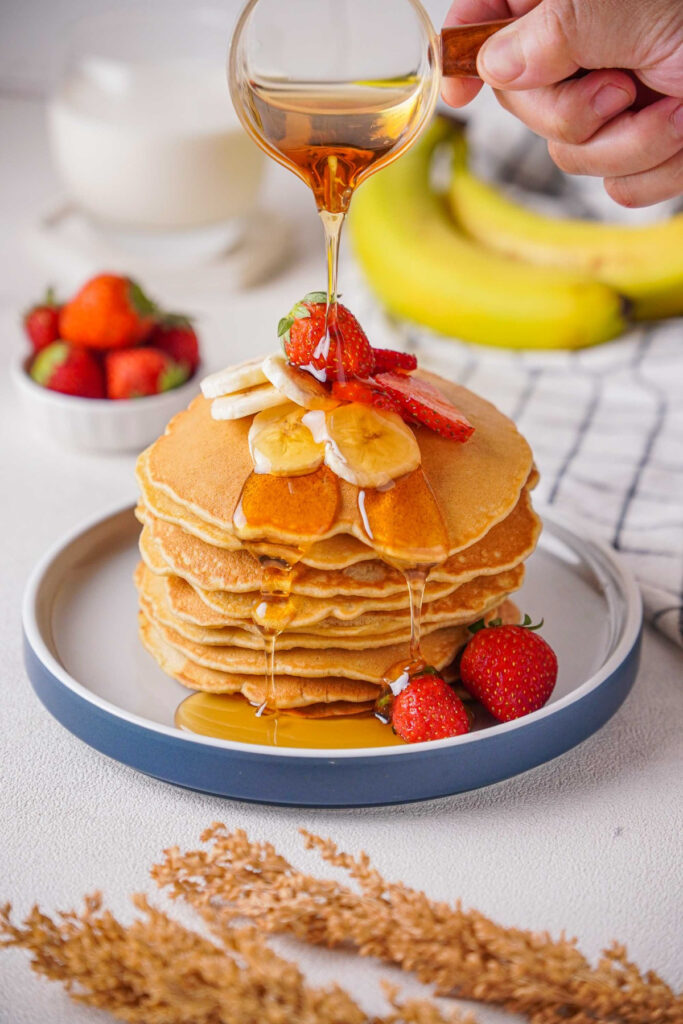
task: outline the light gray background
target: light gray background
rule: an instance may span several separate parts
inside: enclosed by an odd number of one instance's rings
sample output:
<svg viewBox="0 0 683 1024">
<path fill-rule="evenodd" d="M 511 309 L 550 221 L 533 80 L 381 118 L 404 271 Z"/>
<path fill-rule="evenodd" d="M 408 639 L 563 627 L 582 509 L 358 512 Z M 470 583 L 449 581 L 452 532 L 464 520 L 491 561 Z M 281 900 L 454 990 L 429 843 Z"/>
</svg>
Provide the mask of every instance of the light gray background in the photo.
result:
<svg viewBox="0 0 683 1024">
<path fill-rule="evenodd" d="M 681 985 L 681 860 L 680 653 L 662 637 L 646 632 L 642 674 L 630 699 L 603 731 L 558 761 L 484 791 L 415 806 L 380 810 L 317 812 L 247 806 L 173 789 L 107 760 L 80 743 L 50 718 L 31 693 L 21 661 L 19 603 L 26 577 L 38 556 L 78 521 L 134 496 L 133 461 L 128 455 L 103 458 L 66 453 L 31 435 L 4 372 L 0 377 L 0 464 L 2 468 L 2 572 L 0 576 L 0 632 L 2 707 L 0 729 L 0 900 L 11 899 L 20 915 L 36 900 L 49 910 L 74 906 L 84 892 L 101 887 L 114 910 L 127 915 L 126 894 L 147 887 L 147 868 L 167 845 L 194 846 L 202 829 L 216 818 L 272 841 L 299 864 L 316 869 L 316 862 L 302 851 L 296 828 L 303 826 L 334 838 L 348 851 L 367 850 L 388 878 L 402 879 L 438 898 L 463 900 L 507 924 L 573 934 L 591 957 L 614 937 L 628 944 L 633 959 Z M 24 228 L 59 191 L 46 151 L 42 105 L 33 98 L 42 91 L 54 65 L 54 43 L 68 18 L 101 6 L 92 2 L 4 3 L 0 9 L 0 212 L 4 243 L 0 251 L 0 351 L 6 360 L 22 350 L 17 314 L 44 286 L 45 274 L 30 263 L 21 246 Z M 265 196 L 278 196 L 298 222 L 300 259 L 266 288 L 198 303 L 189 295 L 159 293 L 160 300 L 198 310 L 208 360 L 219 364 L 267 349 L 277 317 L 320 276 L 321 244 L 309 197 L 292 177 L 273 167 Z M 93 1024 L 110 1018 L 72 1005 L 57 986 L 32 976 L 24 953 L 0 953 L 0 1024 Z M 378 977 L 388 977 L 414 992 L 410 979 L 342 954 L 297 952 L 315 984 L 337 978 L 372 1012 L 379 1012 Z M 501 1012 L 483 1009 L 477 1013 L 485 1024 L 515 1019 Z M 437 22 L 448 4 L 428 4 Z"/>
</svg>

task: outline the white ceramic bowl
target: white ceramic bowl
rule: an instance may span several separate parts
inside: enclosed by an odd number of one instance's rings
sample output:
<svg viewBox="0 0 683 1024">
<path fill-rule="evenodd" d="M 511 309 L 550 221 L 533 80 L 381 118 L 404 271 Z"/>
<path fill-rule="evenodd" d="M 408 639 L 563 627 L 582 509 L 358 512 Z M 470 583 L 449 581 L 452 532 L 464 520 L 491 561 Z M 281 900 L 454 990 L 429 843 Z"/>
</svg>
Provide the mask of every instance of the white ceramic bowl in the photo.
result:
<svg viewBox="0 0 683 1024">
<path fill-rule="evenodd" d="M 12 366 L 13 379 L 27 419 L 36 430 L 69 447 L 101 452 L 140 451 L 162 434 L 169 420 L 186 406 L 199 390 L 201 373 L 197 372 L 187 383 L 162 394 L 126 400 L 92 399 L 61 394 L 36 384 L 28 374 L 30 360 L 28 356 Z"/>
</svg>

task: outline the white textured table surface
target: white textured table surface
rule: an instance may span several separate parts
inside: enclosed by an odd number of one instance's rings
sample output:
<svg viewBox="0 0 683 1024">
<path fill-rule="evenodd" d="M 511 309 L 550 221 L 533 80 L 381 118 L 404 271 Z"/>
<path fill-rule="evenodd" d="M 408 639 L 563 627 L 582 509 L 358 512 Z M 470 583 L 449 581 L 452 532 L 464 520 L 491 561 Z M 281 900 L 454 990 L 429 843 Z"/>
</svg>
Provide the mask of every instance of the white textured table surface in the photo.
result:
<svg viewBox="0 0 683 1024">
<path fill-rule="evenodd" d="M 147 887 L 146 869 L 167 845 L 194 846 L 202 829 L 216 818 L 247 829 L 254 838 L 268 838 L 296 862 L 311 865 L 296 831 L 301 826 L 332 837 L 350 852 L 366 849 L 382 872 L 444 899 L 460 898 L 503 923 L 576 935 L 590 957 L 614 937 L 626 943 L 638 964 L 655 969 L 676 986 L 683 981 L 680 929 L 681 900 L 681 655 L 670 642 L 646 632 L 642 668 L 634 692 L 611 722 L 590 740 L 551 764 L 482 791 L 413 806 L 359 811 L 302 811 L 242 805 L 172 788 L 103 758 L 63 730 L 35 700 L 22 667 L 19 599 L 28 573 L 39 554 L 78 521 L 135 495 L 132 458 L 83 456 L 64 452 L 30 435 L 4 372 L 0 377 L 0 465 L 2 469 L 2 573 L 0 579 L 0 650 L 2 654 L 2 712 L 0 719 L 0 901 L 11 899 L 20 915 L 36 900 L 49 910 L 74 906 L 84 893 L 100 887 L 112 908 L 127 915 L 126 894 Z M 17 350 L 17 313 L 43 286 L 44 276 L 21 252 L 19 234 L 36 209 L 57 192 L 47 166 L 40 107 L 26 101 L 0 103 L 1 172 L 0 209 L 6 243 L 0 255 L 0 316 L 3 360 L 11 359 Z M 320 248 L 315 218 L 299 184 L 276 175 L 301 226 L 301 246 L 311 253 L 268 287 L 207 307 L 204 325 L 209 361 L 227 360 L 248 350 L 250 338 L 270 338 L 273 323 L 298 295 L 316 283 Z M 32 976 L 23 953 L 0 953 L 0 1023 L 7 1024 L 75 1024 L 109 1019 L 71 1004 L 58 987 Z M 392 977 L 411 992 L 418 988 L 404 977 L 346 955 L 305 951 L 300 955 L 313 980 L 339 979 L 371 1010 L 379 1010 L 378 977 Z M 480 1010 L 482 1022 L 513 1020 L 499 1011 Z"/>
</svg>

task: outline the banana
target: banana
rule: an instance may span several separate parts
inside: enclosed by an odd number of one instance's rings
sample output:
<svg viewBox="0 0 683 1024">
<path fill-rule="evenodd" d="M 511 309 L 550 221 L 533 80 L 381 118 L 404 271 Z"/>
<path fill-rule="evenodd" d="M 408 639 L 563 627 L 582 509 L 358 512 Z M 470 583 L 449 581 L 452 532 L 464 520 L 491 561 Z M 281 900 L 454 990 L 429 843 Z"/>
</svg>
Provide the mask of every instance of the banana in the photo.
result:
<svg viewBox="0 0 683 1024">
<path fill-rule="evenodd" d="M 220 420 L 229 420 L 238 419 L 274 407 L 283 405 L 287 400 L 277 389 L 270 384 L 261 386 L 233 394 L 221 396 L 212 401 L 211 410 L 212 419 Z"/>
<path fill-rule="evenodd" d="M 324 462 L 338 476 L 359 487 L 380 487 L 417 468 L 420 463 L 420 451 L 414 433 L 397 414 L 354 402 L 343 404 L 328 412 L 315 411 L 304 414 L 303 420 L 317 442 L 324 442 Z"/>
<path fill-rule="evenodd" d="M 299 406 L 309 409 L 329 409 L 338 404 L 320 382 L 308 372 L 292 365 L 281 354 L 274 354 L 269 356 L 263 361 L 262 368 L 267 379 L 287 398 Z"/>
<path fill-rule="evenodd" d="M 248 441 L 255 472 L 289 476 L 303 475 L 312 472 L 322 464 L 324 455 L 324 445 L 315 441 L 309 429 L 301 422 L 306 410 L 291 402 L 260 412 L 255 416 L 249 430 Z"/>
<path fill-rule="evenodd" d="M 633 316 L 639 319 L 650 319 L 683 314 L 683 213 L 667 221 L 647 226 L 626 226 L 570 219 L 564 220 L 540 215 L 504 197 L 498 189 L 479 180 L 470 173 L 464 159 L 455 159 L 448 195 L 451 210 L 459 226 L 476 241 L 503 255 L 594 277 L 627 296 L 633 303 Z"/>
<path fill-rule="evenodd" d="M 212 374 L 203 379 L 200 386 L 205 398 L 218 398 L 251 388 L 266 383 L 267 379 L 262 369 L 263 360 L 259 358 L 228 367 Z"/>
<path fill-rule="evenodd" d="M 450 217 L 444 198 L 430 190 L 429 177 L 433 152 L 439 143 L 463 144 L 450 123 L 438 117 L 420 142 L 392 165 L 368 180 L 359 190 L 351 206 L 350 224 L 355 252 L 371 284 L 391 312 L 426 325 L 439 332 L 483 344 L 522 348 L 577 348 L 602 342 L 620 333 L 626 327 L 623 298 L 609 286 L 578 274 L 527 264 L 494 253 L 463 235 Z"/>
</svg>

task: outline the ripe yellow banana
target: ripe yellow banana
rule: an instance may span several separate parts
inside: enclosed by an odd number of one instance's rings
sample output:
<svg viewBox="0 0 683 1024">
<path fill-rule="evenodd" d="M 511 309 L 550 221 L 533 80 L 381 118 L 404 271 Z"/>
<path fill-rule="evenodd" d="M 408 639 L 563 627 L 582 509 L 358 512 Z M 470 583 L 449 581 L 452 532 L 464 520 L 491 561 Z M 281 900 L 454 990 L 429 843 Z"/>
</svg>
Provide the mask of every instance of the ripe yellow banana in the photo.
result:
<svg viewBox="0 0 683 1024">
<path fill-rule="evenodd" d="M 468 237 L 454 224 L 443 196 L 435 194 L 429 183 L 432 155 L 438 144 L 449 142 L 452 147 L 462 143 L 452 125 L 442 118 L 436 119 L 421 141 L 401 159 L 363 184 L 351 205 L 350 227 L 355 251 L 372 287 L 391 311 L 444 333 L 483 344 L 523 348 L 577 348 L 602 342 L 620 333 L 626 327 L 622 297 L 612 288 L 583 275 L 528 264 L 496 254 Z"/>
<path fill-rule="evenodd" d="M 342 404 L 327 413 L 317 410 L 305 413 L 302 421 L 310 430 L 315 441 L 325 445 L 325 464 L 338 476 L 361 488 L 374 488 L 381 487 L 418 467 L 421 459 L 420 450 L 414 433 L 396 413 L 378 409 L 356 402 Z"/>
<path fill-rule="evenodd" d="M 465 159 L 455 158 L 448 197 L 452 213 L 464 232 L 480 243 L 503 255 L 565 270 L 586 274 L 606 283 L 633 301 L 633 316 L 639 319 L 650 319 L 683 314 L 683 213 L 653 225 L 633 227 L 570 219 L 564 220 L 540 215 L 504 197 L 497 188 L 481 181 L 468 171 Z"/>
</svg>

